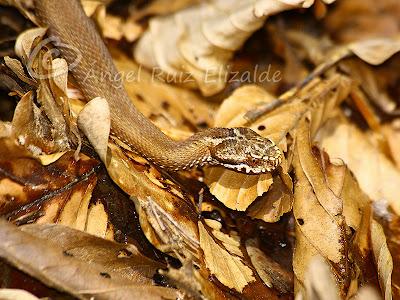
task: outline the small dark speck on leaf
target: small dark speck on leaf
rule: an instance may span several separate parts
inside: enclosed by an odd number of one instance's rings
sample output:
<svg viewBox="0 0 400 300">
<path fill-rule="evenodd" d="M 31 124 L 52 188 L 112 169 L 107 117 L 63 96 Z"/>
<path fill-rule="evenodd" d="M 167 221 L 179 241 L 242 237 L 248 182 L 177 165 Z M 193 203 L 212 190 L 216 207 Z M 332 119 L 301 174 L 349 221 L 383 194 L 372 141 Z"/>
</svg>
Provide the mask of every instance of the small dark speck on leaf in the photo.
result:
<svg viewBox="0 0 400 300">
<path fill-rule="evenodd" d="M 142 95 L 140 94 L 136 94 L 137 99 L 142 102 L 144 102 L 144 99 Z"/>
<path fill-rule="evenodd" d="M 111 277 L 108 273 L 104 272 L 101 272 L 100 275 L 105 278 L 111 278 Z"/>
<path fill-rule="evenodd" d="M 304 220 L 301 218 L 297 219 L 297 220 L 299 224 L 300 225 L 304 225 Z"/>
<path fill-rule="evenodd" d="M 259 131 L 262 131 L 266 129 L 267 128 L 263 125 L 259 125 L 258 128 Z"/>
<path fill-rule="evenodd" d="M 165 110 L 168 110 L 170 106 L 171 105 L 167 102 L 169 101 L 163 101 L 161 105 L 163 106 L 161 107 Z"/>
</svg>

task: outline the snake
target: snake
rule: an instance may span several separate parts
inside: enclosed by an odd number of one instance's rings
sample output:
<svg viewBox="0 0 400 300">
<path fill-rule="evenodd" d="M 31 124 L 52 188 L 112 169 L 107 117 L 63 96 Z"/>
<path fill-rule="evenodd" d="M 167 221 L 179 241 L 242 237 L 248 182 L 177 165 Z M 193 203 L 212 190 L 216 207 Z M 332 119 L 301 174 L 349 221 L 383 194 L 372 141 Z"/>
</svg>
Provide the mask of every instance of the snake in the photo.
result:
<svg viewBox="0 0 400 300">
<path fill-rule="evenodd" d="M 241 173 L 254 174 L 260 174 L 273 171 L 281 164 L 283 155 L 280 149 L 271 139 L 263 137 L 248 127 L 224 128 L 217 127 L 200 130 L 184 140 L 176 141 L 165 134 L 135 107 L 124 87 L 111 55 L 93 20 L 86 15 L 79 0 L 34 0 L 34 10 L 40 26 L 47 27 L 47 35 L 59 41 L 59 52 L 69 65 L 74 64 L 70 71 L 84 97 L 89 101 L 97 97 L 101 97 L 107 100 L 110 112 L 111 126 L 111 133 L 129 147 L 155 165 L 168 171 L 176 171 L 205 166 L 221 166 Z M 80 61 L 76 65 L 77 49 L 80 53 Z"/>
</svg>

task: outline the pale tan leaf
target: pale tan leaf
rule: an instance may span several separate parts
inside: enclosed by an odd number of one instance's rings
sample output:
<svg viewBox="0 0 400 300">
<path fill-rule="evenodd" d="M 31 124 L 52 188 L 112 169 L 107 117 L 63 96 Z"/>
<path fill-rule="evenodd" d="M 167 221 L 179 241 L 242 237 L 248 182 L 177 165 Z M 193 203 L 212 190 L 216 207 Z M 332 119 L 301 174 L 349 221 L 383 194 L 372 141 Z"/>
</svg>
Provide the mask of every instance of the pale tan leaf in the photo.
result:
<svg viewBox="0 0 400 300">
<path fill-rule="evenodd" d="M 248 208 L 247 213 L 250 217 L 260 219 L 266 222 L 271 222 L 269 223 L 277 222 L 283 214 L 291 210 L 293 202 L 293 194 L 291 190 L 292 187 L 288 187 L 283 181 L 280 176 L 273 177 L 273 182 L 271 187 L 267 193 L 258 199 Z M 289 179 L 289 180 L 291 185 L 291 179 Z"/>
<path fill-rule="evenodd" d="M 259 105 L 272 102 L 275 98 L 274 96 L 270 94 L 266 91 L 258 86 L 254 85 L 245 85 L 235 90 L 228 98 L 226 98 L 220 106 L 218 111 L 215 116 L 215 121 L 214 126 L 217 127 L 225 126 L 232 127 L 237 127 L 243 125 L 247 121 L 244 117 L 247 111 L 254 109 Z"/>
<path fill-rule="evenodd" d="M 246 210 L 249 205 L 259 196 L 269 189 L 273 181 L 272 176 L 270 173 L 259 175 L 252 175 L 242 174 L 222 168 L 212 167 L 206 174 L 206 182 L 210 188 L 210 192 L 220 201 L 229 208 L 241 211 Z"/>
<path fill-rule="evenodd" d="M 114 239 L 114 232 L 113 228 L 108 224 L 110 224 L 110 220 L 108 215 L 103 204 L 101 203 L 97 203 L 90 206 L 87 215 L 87 219 L 86 224 L 85 231 L 96 236 L 112 240 Z"/>
<path fill-rule="evenodd" d="M 387 245 L 386 240 L 385 234 L 381 225 L 374 220 L 372 220 L 371 225 L 371 235 L 372 249 L 374 256 L 375 261 L 378 271 L 379 280 L 382 292 L 385 300 L 391 300 L 393 296 L 392 295 L 392 280 L 393 264 L 393 260 Z"/>
<path fill-rule="evenodd" d="M 215 242 L 213 237 L 204 226 L 202 222 L 199 222 L 200 247 L 202 248 L 206 265 L 210 271 L 222 284 L 239 292 L 242 292 L 245 286 L 251 282 L 255 281 L 254 275 L 251 269 L 246 265 L 241 257 L 232 254 Z M 225 243 L 232 239 L 229 238 L 225 239 Z M 237 247 L 235 242 L 230 246 Z"/>
<path fill-rule="evenodd" d="M 222 90 L 225 86 L 229 70 L 227 66 L 235 51 L 241 48 L 244 43 L 253 32 L 260 28 L 268 17 L 283 11 L 300 7 L 308 7 L 315 1 L 293 0 L 268 1 L 264 0 L 245 2 L 239 0 L 226 3 L 217 0 L 213 0 L 188 7 L 168 16 L 159 16 L 151 19 L 149 28 L 140 39 L 134 51 L 135 60 L 151 69 L 160 68 L 166 73 L 176 77 L 175 83 L 183 83 L 182 76 L 175 76 L 179 74 L 191 74 L 197 86 L 204 95 L 212 95 Z"/>
<path fill-rule="evenodd" d="M 325 300 L 331 300 L 340 299 L 339 292 L 335 283 L 334 277 L 331 271 L 329 266 L 324 259 L 320 256 L 315 256 L 311 261 L 306 275 L 305 288 L 306 294 L 304 298 L 312 300 L 316 299 Z"/>
<path fill-rule="evenodd" d="M 104 163 L 106 161 L 108 139 L 109 133 L 110 135 L 111 123 L 110 112 L 107 100 L 103 98 L 97 97 L 90 101 L 81 111 L 79 115 L 77 120 L 79 128 L 82 130 L 89 140 Z"/>
<path fill-rule="evenodd" d="M 34 42 L 38 40 L 38 39 L 42 39 L 46 33 L 47 29 L 45 28 L 34 28 L 26 31 L 19 35 L 16 41 L 15 46 L 15 51 L 16 53 L 23 62 L 25 64 L 29 63 L 29 57 L 33 47 Z M 28 72 L 29 74 L 29 69 Z"/>
<path fill-rule="evenodd" d="M 373 201 L 388 204 L 394 209 L 396 213 L 400 214 L 400 202 L 397 200 L 400 199 L 400 173 L 393 163 L 369 141 L 369 137 L 354 126 L 341 119 L 337 118 L 329 121 L 321 130 L 318 135 L 318 139 L 321 145 L 329 154 L 332 159 L 338 159 L 343 160 L 354 174 L 361 188 Z"/>
<path fill-rule="evenodd" d="M 39 298 L 38 298 L 32 294 L 24 290 L 18 289 L 0 289 L 0 299 L 5 300 L 39 300 Z"/>
<path fill-rule="evenodd" d="M 381 64 L 392 56 L 400 50 L 400 37 L 396 36 L 392 38 L 383 38 L 369 39 L 356 42 L 353 43 L 348 46 L 353 52 L 357 56 L 368 63 L 373 65 L 377 65 Z"/>
<path fill-rule="evenodd" d="M 326 212 L 332 216 L 338 215 L 342 213 L 343 206 L 341 199 L 337 197 L 327 185 L 326 178 L 311 151 L 311 146 L 309 128 L 304 119 L 303 122 L 299 129 L 297 141 L 297 148 L 299 152 L 299 160 L 302 170 L 306 176 L 320 204 L 326 211 Z"/>
</svg>

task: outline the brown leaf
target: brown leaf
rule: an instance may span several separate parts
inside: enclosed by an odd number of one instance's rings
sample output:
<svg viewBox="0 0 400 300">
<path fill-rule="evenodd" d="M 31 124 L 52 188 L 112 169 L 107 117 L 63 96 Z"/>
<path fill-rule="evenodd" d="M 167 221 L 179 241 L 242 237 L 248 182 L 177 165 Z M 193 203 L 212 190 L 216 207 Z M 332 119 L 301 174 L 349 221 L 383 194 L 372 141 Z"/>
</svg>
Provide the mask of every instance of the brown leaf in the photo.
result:
<svg viewBox="0 0 400 300">
<path fill-rule="evenodd" d="M 293 206 L 293 213 L 296 220 L 296 246 L 294 254 L 293 267 L 296 278 L 295 287 L 296 293 L 305 286 L 305 278 L 306 270 L 314 256 L 320 255 L 337 265 L 343 264 L 345 260 L 346 239 L 345 234 L 345 221 L 341 213 L 343 205 L 341 199 L 336 196 L 329 187 L 327 183 L 326 178 L 318 162 L 317 158 L 311 152 L 308 121 L 303 120 L 297 138 L 297 153 L 298 157 L 295 158 L 294 164 L 297 180 L 295 187 L 295 200 Z M 346 272 L 345 268 L 340 272 Z M 346 277 L 346 273 L 341 275 Z M 333 203 L 327 202 L 333 200 Z"/>
<path fill-rule="evenodd" d="M 110 275 L 115 274 L 131 281 L 131 283 L 146 284 L 152 285 L 152 276 L 156 273 L 157 269 L 163 267 L 164 265 L 151 260 L 145 257 L 132 245 L 124 245 L 100 238 L 87 233 L 64 226 L 52 224 L 35 224 L 19 227 L 23 232 L 27 232 L 38 238 L 51 241 L 63 248 L 63 252 L 84 262 L 88 262 L 91 264 L 101 265 L 105 272 Z"/>
<path fill-rule="evenodd" d="M 114 273 L 109 274 L 102 266 L 94 263 L 90 264 L 75 257 L 68 255 L 62 247 L 53 242 L 40 238 L 35 237 L 18 229 L 18 228 L 1 220 L 0 233 L 0 237 L 3 242 L 0 248 L 0 256 L 7 259 L 9 262 L 30 275 L 37 278 L 48 285 L 64 291 L 80 299 L 95 297 L 99 299 L 132 298 L 150 299 L 177 298 L 176 291 L 166 288 L 137 284 L 121 276 Z"/>
</svg>

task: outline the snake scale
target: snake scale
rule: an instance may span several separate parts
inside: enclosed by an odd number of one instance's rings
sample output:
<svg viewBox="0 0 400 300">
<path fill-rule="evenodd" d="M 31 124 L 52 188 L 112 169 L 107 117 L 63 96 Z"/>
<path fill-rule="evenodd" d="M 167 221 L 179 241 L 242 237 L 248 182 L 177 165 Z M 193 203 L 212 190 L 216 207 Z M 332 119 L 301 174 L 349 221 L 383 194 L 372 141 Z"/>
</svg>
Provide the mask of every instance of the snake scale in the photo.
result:
<svg viewBox="0 0 400 300">
<path fill-rule="evenodd" d="M 262 137 L 248 128 L 211 128 L 201 131 L 182 141 L 176 141 L 167 136 L 149 120 L 135 108 L 122 84 L 117 84 L 111 79 L 118 78 L 118 73 L 111 56 L 95 26 L 91 19 L 87 16 L 78 0 L 35 0 L 35 12 L 41 25 L 48 27 L 48 34 L 62 43 L 71 47 L 60 47 L 59 51 L 68 64 L 73 64 L 76 58 L 75 48 L 80 51 L 81 59 L 71 70 L 73 76 L 87 100 L 99 97 L 107 99 L 110 110 L 112 133 L 137 152 L 156 165 L 169 171 L 176 171 L 197 166 L 212 165 L 222 166 L 240 172 L 254 174 L 265 173 L 273 170 L 282 162 L 282 154 L 280 150 L 270 139 Z M 90 72 L 91 76 L 86 76 Z"/>
</svg>

